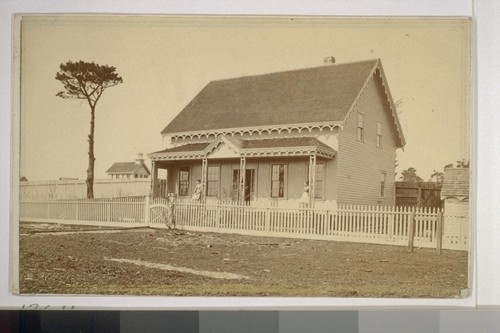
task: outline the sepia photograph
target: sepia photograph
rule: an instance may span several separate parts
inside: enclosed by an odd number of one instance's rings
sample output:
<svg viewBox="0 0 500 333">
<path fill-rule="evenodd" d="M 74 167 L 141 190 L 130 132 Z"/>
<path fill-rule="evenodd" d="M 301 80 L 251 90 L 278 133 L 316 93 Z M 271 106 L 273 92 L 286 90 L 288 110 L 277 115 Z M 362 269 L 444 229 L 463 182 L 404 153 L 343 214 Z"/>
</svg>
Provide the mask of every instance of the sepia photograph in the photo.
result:
<svg viewBox="0 0 500 333">
<path fill-rule="evenodd" d="M 471 19 L 467 18 L 363 18 L 284 16 L 19 15 L 18 47 L 19 115 L 19 181 L 19 220 L 12 221 L 19 233 L 18 293 L 22 295 L 102 295 L 417 298 L 459 299 L 470 295 L 472 283 L 471 155 L 472 63 Z"/>
</svg>

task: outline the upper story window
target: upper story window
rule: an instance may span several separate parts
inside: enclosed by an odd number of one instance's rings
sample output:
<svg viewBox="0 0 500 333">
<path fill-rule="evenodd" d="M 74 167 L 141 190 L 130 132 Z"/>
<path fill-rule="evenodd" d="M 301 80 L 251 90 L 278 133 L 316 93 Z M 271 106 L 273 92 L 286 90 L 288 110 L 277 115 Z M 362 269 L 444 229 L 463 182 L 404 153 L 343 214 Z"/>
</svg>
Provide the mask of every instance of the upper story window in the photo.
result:
<svg viewBox="0 0 500 333">
<path fill-rule="evenodd" d="M 271 176 L 271 197 L 274 198 L 284 198 L 285 196 L 285 164 L 274 164 L 272 165 Z"/>
<path fill-rule="evenodd" d="M 189 176 L 190 172 L 189 167 L 181 167 L 179 170 L 179 196 L 188 196 L 189 194 L 189 186 L 190 182 L 189 181 Z"/>
<path fill-rule="evenodd" d="M 377 147 L 381 147 L 382 143 L 382 124 L 381 122 L 377 122 L 376 135 L 376 145 Z"/>
<path fill-rule="evenodd" d="M 357 115 L 357 139 L 360 141 L 364 141 L 364 115 L 359 113 Z"/>
<path fill-rule="evenodd" d="M 210 197 L 215 197 L 219 195 L 219 189 L 220 171 L 220 167 L 218 166 L 208 166 L 207 175 L 207 191 L 206 195 Z"/>
</svg>

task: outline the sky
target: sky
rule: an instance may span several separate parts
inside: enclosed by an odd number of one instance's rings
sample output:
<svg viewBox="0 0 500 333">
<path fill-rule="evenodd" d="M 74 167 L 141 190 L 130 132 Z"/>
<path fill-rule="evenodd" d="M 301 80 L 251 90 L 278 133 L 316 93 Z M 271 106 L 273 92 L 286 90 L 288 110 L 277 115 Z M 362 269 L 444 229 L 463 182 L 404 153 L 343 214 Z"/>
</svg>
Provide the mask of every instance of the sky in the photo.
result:
<svg viewBox="0 0 500 333">
<path fill-rule="evenodd" d="M 325 56 L 334 56 L 337 63 L 350 62 L 377 58 L 381 59 L 393 98 L 401 101 L 399 116 L 406 142 L 404 150 L 397 150 L 397 172 L 413 166 L 424 180 L 428 180 L 434 170 L 442 171 L 444 165 L 469 157 L 470 149 L 470 24 L 464 19 L 386 19 L 280 18 L 234 18 L 134 16 L 29 16 L 23 18 L 21 36 L 21 115 L 20 174 L 31 180 L 53 180 L 61 177 L 86 178 L 90 110 L 85 100 L 60 99 L 55 94 L 64 87 L 55 77 L 61 63 L 81 60 L 114 66 L 123 80 L 122 84 L 106 90 L 97 105 L 95 143 L 95 178 L 108 178 L 104 172 L 115 162 L 133 161 L 138 153 L 149 153 L 166 148 L 160 132 L 207 83 L 213 80 L 320 66 Z"/>
</svg>

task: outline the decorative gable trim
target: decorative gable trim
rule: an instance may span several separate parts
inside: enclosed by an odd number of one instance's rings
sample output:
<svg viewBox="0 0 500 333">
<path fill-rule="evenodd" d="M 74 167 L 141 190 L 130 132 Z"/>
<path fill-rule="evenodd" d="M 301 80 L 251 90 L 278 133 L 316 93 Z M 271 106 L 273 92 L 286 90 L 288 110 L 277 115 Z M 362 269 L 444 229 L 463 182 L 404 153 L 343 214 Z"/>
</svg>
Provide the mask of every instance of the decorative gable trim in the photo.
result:
<svg viewBox="0 0 500 333">
<path fill-rule="evenodd" d="M 243 141 L 236 138 L 219 136 L 202 150 L 196 151 L 177 151 L 173 152 L 165 151 L 148 155 L 152 161 L 173 160 L 191 160 L 209 158 L 212 153 L 215 152 L 220 145 L 225 145 L 236 154 L 234 157 L 276 157 L 299 156 L 309 156 L 313 155 L 325 158 L 332 159 L 336 156 L 336 151 L 323 144 L 315 145 L 292 146 L 260 147 L 244 148 Z"/>
<path fill-rule="evenodd" d="M 305 132 L 309 133 L 315 130 L 320 132 L 325 131 L 332 131 L 337 127 L 343 127 L 344 122 L 335 121 L 333 122 L 310 123 L 298 124 L 288 124 L 273 126 L 247 127 L 201 131 L 176 133 L 170 134 L 172 142 L 180 140 L 192 139 L 194 138 L 201 139 L 206 138 L 204 139 L 216 138 L 220 136 L 237 136 L 250 135 L 248 136 L 267 134 L 269 135 L 274 133 L 279 134 L 283 133 L 283 132 L 288 134 L 294 132 L 300 133 Z"/>
<path fill-rule="evenodd" d="M 307 147 L 302 146 L 300 147 L 273 148 L 263 149 L 264 148 L 256 149 L 246 149 L 241 151 L 241 155 L 245 157 L 277 157 L 300 156 L 307 156 L 314 155 L 330 159 L 333 159 L 337 153 L 334 150 L 330 151 L 313 146 Z"/>
<path fill-rule="evenodd" d="M 353 110 L 357 107 L 361 97 L 365 92 L 369 82 L 375 78 L 375 75 L 378 75 L 389 107 L 398 138 L 398 141 L 396 145 L 399 148 L 403 148 L 406 142 L 404 137 L 399 119 L 397 115 L 397 111 L 392 98 L 382 66 L 380 59 L 378 59 L 370 74 L 366 80 L 362 88 L 358 94 L 355 100 L 351 106 L 344 119 L 344 124 L 349 118 Z"/>
<path fill-rule="evenodd" d="M 398 146 L 401 148 L 405 146 L 406 142 L 404 136 L 399 119 L 397 115 L 397 111 L 391 94 L 387 81 L 387 80 L 381 63 L 379 59 L 376 69 L 376 74 L 378 74 L 382 84 L 386 98 L 389 104 L 389 108 L 391 109 L 391 113 L 399 139 Z"/>
</svg>

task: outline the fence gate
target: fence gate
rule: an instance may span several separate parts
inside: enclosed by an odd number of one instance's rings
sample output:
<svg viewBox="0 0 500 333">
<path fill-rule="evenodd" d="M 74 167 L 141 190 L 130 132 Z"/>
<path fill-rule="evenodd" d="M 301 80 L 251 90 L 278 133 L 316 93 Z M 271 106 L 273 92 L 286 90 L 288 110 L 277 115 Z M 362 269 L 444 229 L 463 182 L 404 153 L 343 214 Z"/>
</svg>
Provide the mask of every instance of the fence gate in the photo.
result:
<svg viewBox="0 0 500 333">
<path fill-rule="evenodd" d="M 153 199 L 147 198 L 146 203 L 146 208 L 149 213 L 148 220 L 150 227 L 157 228 L 163 228 L 170 229 L 175 228 L 175 221 L 173 212 L 174 208 L 173 202 L 166 198 L 157 198 Z"/>
</svg>

